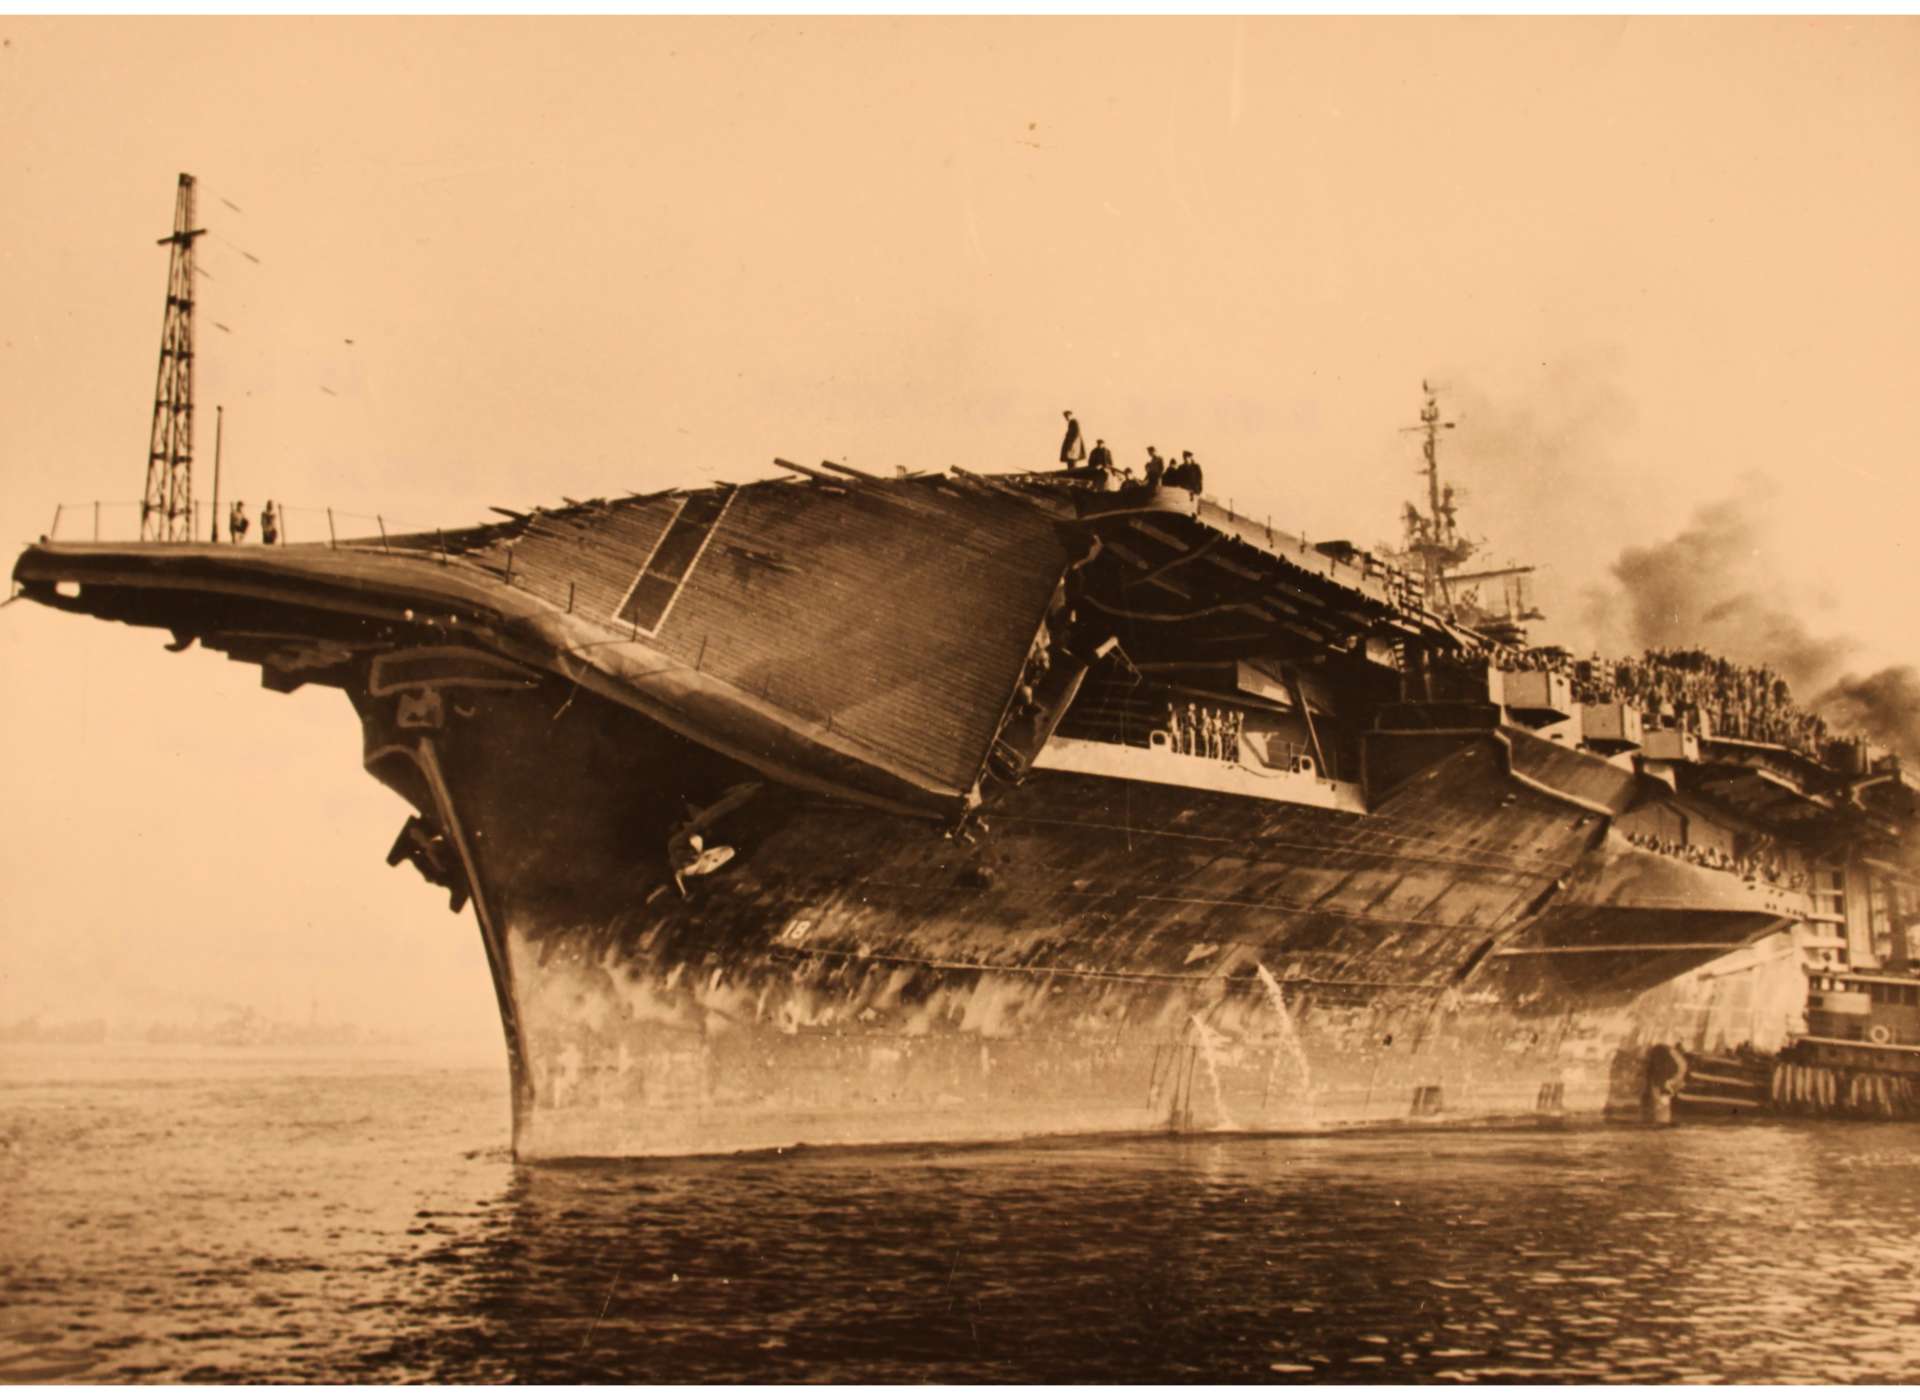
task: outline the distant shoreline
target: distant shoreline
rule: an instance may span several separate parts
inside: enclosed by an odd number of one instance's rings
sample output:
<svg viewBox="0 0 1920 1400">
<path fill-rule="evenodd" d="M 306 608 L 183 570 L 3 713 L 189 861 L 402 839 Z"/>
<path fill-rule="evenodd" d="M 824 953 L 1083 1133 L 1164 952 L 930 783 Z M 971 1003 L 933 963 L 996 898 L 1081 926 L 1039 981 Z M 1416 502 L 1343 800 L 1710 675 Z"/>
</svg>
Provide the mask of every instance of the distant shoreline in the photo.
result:
<svg viewBox="0 0 1920 1400">
<path fill-rule="evenodd" d="M 290 1045 L 284 1044 L 226 1045 L 111 1040 L 87 1043 L 0 1041 L 0 1083 L 22 1079 L 118 1077 L 128 1071 L 212 1071 L 242 1075 L 250 1071 L 297 1067 L 312 1072 L 352 1072 L 384 1067 L 411 1070 L 427 1067 L 507 1070 L 504 1054 L 499 1044 L 474 1040 L 426 1040 L 402 1042 Z"/>
</svg>

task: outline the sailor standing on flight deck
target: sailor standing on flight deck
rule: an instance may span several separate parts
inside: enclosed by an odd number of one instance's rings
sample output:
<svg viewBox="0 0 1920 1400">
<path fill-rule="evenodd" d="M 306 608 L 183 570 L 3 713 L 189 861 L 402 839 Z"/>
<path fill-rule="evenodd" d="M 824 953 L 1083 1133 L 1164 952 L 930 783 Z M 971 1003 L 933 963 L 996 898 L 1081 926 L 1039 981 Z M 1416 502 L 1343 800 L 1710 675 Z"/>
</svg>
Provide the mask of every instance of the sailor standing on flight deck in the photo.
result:
<svg viewBox="0 0 1920 1400">
<path fill-rule="evenodd" d="M 1060 452 L 1060 460 L 1064 468 L 1072 468 L 1085 459 L 1086 452 L 1079 425 L 1071 410 L 1062 413 L 1066 420 L 1066 428 Z"/>
<path fill-rule="evenodd" d="M 1149 457 L 1145 465 L 1145 483 L 1149 489 L 1156 489 L 1161 486 L 1165 472 L 1165 464 L 1153 446 L 1149 444 L 1148 449 Z"/>
<path fill-rule="evenodd" d="M 1097 439 L 1094 447 L 1088 457 L 1087 464 L 1089 468 L 1100 473 L 1102 489 L 1113 490 L 1117 482 L 1112 455 L 1104 443 L 1104 439 Z"/>
<path fill-rule="evenodd" d="M 229 520 L 229 531 L 230 541 L 235 544 L 243 544 L 249 527 L 249 522 L 244 509 L 244 502 L 235 500 L 231 508 Z"/>
<path fill-rule="evenodd" d="M 276 545 L 279 539 L 279 517 L 278 512 L 272 501 L 268 500 L 263 507 L 261 514 L 261 538 L 264 545 Z"/>
</svg>

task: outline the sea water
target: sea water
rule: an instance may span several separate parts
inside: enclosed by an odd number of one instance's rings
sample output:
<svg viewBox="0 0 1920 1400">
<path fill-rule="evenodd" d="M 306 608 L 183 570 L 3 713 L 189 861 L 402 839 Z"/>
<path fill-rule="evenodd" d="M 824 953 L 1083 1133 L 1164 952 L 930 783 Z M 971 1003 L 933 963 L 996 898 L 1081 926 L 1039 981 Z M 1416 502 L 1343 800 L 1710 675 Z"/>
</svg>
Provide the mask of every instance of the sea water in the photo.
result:
<svg viewBox="0 0 1920 1400">
<path fill-rule="evenodd" d="M 522 1167 L 510 1159 L 504 1068 L 495 1060 L 374 1051 L 0 1046 L 0 1381 L 1390 1381 L 1395 1380 L 1908 1381 L 1920 1371 L 1920 1126 L 1845 1123 L 1117 1140 L 977 1148 L 823 1151 L 674 1162 Z"/>
</svg>

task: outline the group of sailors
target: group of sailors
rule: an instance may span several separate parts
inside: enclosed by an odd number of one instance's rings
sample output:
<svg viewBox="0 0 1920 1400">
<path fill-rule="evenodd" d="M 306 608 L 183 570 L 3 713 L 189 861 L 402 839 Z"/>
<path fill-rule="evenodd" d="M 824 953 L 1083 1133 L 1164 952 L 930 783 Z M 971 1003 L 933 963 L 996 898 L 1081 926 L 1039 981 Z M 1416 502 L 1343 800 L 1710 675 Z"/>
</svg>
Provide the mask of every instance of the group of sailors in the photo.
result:
<svg viewBox="0 0 1920 1400">
<path fill-rule="evenodd" d="M 1705 735 L 1777 744 L 1820 758 L 1831 736 L 1825 720 L 1794 705 L 1789 684 L 1769 667 L 1742 666 L 1697 648 L 1649 649 L 1642 657 L 1605 665 L 1596 662 L 1576 690 L 1593 694 L 1600 701 L 1630 702 L 1671 726 L 1683 726 Z"/>
<path fill-rule="evenodd" d="M 1072 410 L 1065 410 L 1066 427 L 1059 455 L 1062 470 L 1091 481 L 1103 490 L 1116 491 L 1143 485 L 1151 491 L 1164 487 L 1185 489 L 1198 496 L 1204 488 L 1204 470 L 1190 451 L 1183 451 L 1178 461 L 1170 464 L 1162 458 L 1154 446 L 1147 446 L 1148 457 L 1138 477 L 1131 468 L 1116 467 L 1112 453 L 1102 438 L 1096 438 L 1091 451 L 1087 449 L 1080 427 Z"/>
<path fill-rule="evenodd" d="M 263 506 L 260 517 L 261 543 L 265 545 L 273 545 L 281 542 L 281 515 L 274 502 L 269 499 Z M 230 543 L 244 544 L 250 528 L 250 523 L 244 502 L 236 499 L 231 506 L 228 523 Z"/>
<path fill-rule="evenodd" d="M 1170 702 L 1165 725 L 1173 752 L 1230 762 L 1239 762 L 1244 721 L 1243 712 L 1189 703 L 1184 706 Z"/>
<path fill-rule="evenodd" d="M 1750 881 L 1763 881 L 1774 886 L 1794 890 L 1804 889 L 1806 883 L 1805 872 L 1795 869 L 1784 869 L 1773 861 L 1756 856 L 1736 857 L 1712 847 L 1703 847 L 1649 835 L 1636 834 L 1628 834 L 1628 840 L 1638 848 L 1655 853 L 1685 860 L 1704 868 L 1725 871 Z"/>
<path fill-rule="evenodd" d="M 1431 669 L 1436 677 L 1480 675 L 1490 663 L 1504 670 L 1542 671 L 1566 676 L 1575 700 L 1585 705 L 1624 704 L 1640 712 L 1648 728 L 1682 730 L 1710 738 L 1729 738 L 1780 745 L 1824 763 L 1829 746 L 1842 738 L 1822 717 L 1795 705 L 1788 682 L 1770 667 L 1740 665 L 1698 648 L 1653 648 L 1636 657 L 1614 660 L 1600 658 L 1576 659 L 1557 646 L 1518 650 L 1475 646 L 1435 659 Z"/>
</svg>

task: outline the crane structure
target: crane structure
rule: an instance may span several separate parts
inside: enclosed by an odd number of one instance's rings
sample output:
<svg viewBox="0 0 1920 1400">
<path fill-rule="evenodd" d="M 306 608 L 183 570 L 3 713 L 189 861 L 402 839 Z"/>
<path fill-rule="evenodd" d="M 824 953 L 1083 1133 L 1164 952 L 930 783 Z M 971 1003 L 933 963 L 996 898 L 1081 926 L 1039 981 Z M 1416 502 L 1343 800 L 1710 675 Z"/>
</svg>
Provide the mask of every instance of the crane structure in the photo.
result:
<svg viewBox="0 0 1920 1400">
<path fill-rule="evenodd" d="M 194 537 L 192 455 L 194 342 L 193 328 L 194 284 L 194 241 L 206 231 L 195 227 L 195 178 L 188 173 L 179 174 L 173 232 L 156 242 L 170 248 L 170 264 L 141 519 L 142 540 L 187 541 Z"/>
</svg>

